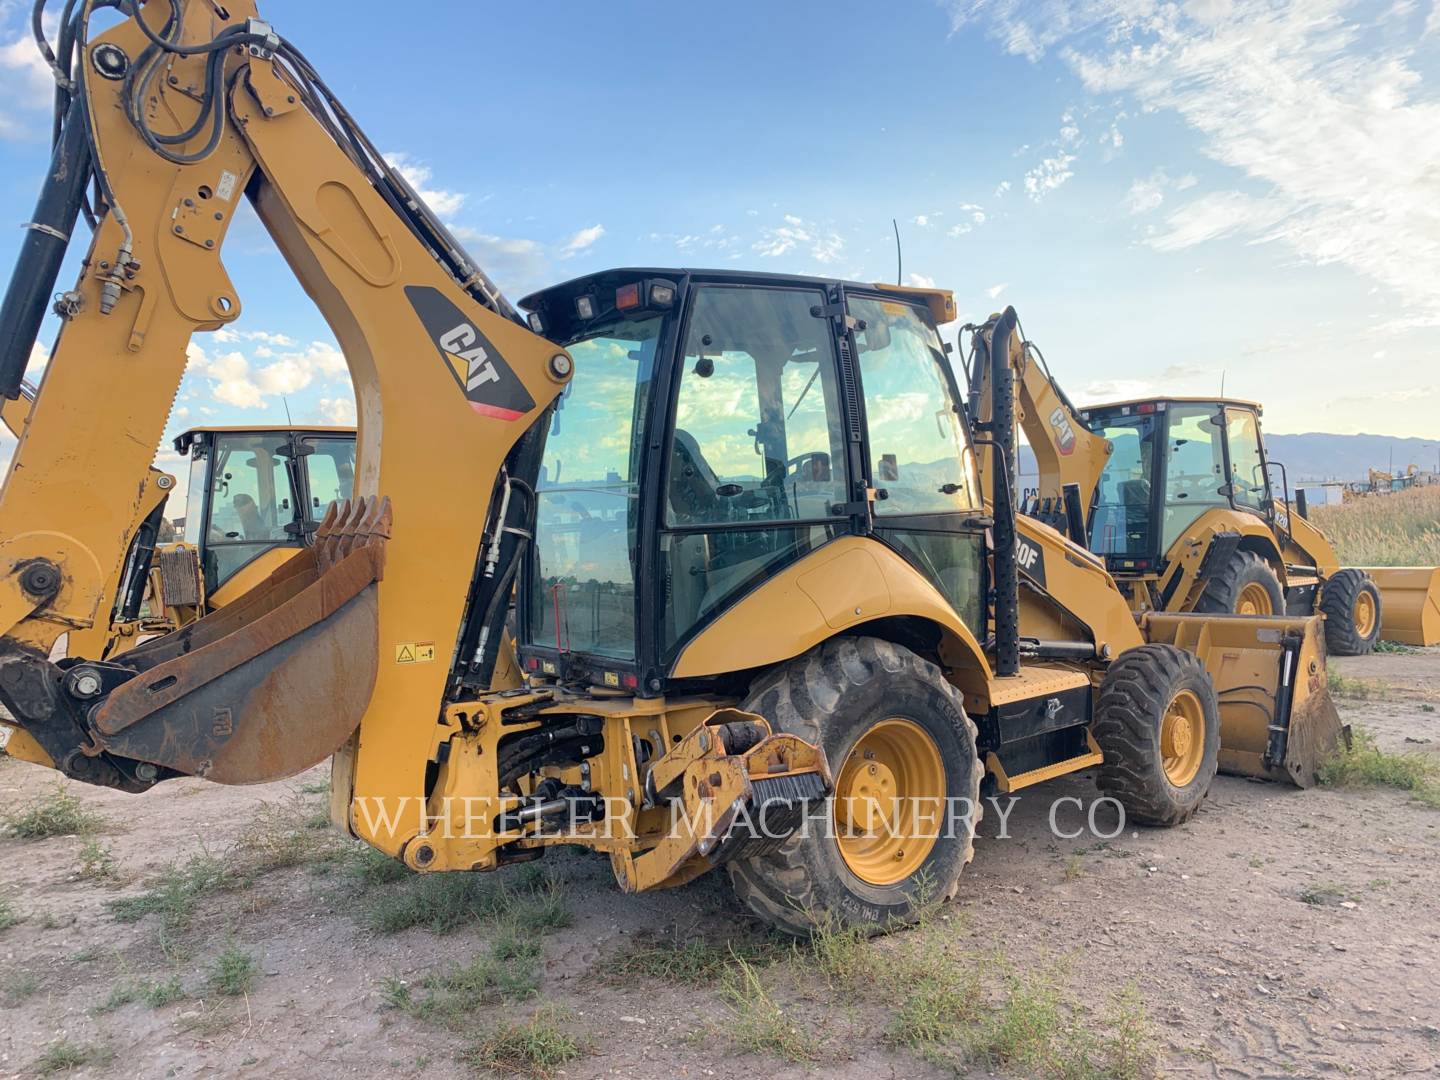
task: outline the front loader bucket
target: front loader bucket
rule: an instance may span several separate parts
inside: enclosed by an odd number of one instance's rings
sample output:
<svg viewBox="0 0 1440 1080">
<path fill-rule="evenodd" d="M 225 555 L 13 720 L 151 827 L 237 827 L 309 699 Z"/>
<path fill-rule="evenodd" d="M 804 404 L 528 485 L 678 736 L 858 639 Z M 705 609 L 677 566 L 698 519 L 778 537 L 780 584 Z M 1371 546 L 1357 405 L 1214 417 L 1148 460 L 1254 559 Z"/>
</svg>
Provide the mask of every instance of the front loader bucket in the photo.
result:
<svg viewBox="0 0 1440 1080">
<path fill-rule="evenodd" d="M 1323 642 L 1323 620 L 1319 617 L 1258 617 L 1152 613 L 1142 617 L 1141 627 L 1148 640 L 1169 643 L 1198 655 L 1211 677 L 1220 707 L 1221 728 L 1220 771 L 1309 787 L 1316 782 L 1318 768 L 1333 755 L 1345 733 L 1329 691 Z"/>
<path fill-rule="evenodd" d="M 372 497 L 334 504 L 317 532 L 315 546 L 301 551 L 255 588 L 230 605 L 178 631 L 140 645 L 116 662 L 140 673 L 117 686 L 89 716 L 94 744 L 86 754 L 104 753 L 227 784 L 261 783 L 292 775 L 321 762 L 343 744 L 357 726 L 369 702 L 378 667 L 378 590 L 391 518 L 389 500 Z"/>
<path fill-rule="evenodd" d="M 1361 569 L 1373 579 L 1381 594 L 1381 639 L 1416 646 L 1440 645 L 1440 567 L 1372 567 Z"/>
</svg>

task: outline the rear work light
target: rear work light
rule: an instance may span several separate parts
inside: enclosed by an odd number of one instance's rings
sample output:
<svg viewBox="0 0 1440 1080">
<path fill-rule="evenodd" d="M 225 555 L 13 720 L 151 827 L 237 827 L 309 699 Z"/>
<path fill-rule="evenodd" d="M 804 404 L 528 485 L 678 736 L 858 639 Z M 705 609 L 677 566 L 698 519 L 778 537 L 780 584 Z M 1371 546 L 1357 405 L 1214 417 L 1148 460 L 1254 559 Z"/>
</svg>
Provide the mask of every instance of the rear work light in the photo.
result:
<svg viewBox="0 0 1440 1080">
<path fill-rule="evenodd" d="M 575 308 L 578 317 L 583 320 L 588 320 L 594 317 L 594 302 L 592 297 L 587 295 L 578 297 L 575 299 Z"/>
<path fill-rule="evenodd" d="M 653 306 L 665 308 L 672 306 L 675 296 L 675 288 L 668 284 L 655 283 L 650 288 L 650 301 Z"/>
</svg>

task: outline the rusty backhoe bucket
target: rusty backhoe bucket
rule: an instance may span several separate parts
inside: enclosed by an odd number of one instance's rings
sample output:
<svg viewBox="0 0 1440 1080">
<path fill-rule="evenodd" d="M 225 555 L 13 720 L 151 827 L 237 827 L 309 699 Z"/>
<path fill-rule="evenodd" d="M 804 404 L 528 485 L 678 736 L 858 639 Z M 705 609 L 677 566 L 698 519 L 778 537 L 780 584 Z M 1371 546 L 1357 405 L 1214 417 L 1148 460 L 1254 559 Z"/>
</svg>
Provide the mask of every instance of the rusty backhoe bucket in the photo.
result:
<svg viewBox="0 0 1440 1080">
<path fill-rule="evenodd" d="M 1373 579 L 1381 594 L 1381 639 L 1416 646 L 1440 645 L 1440 567 L 1370 567 L 1361 569 Z"/>
<path fill-rule="evenodd" d="M 119 685 L 91 715 L 93 753 L 104 752 L 228 784 L 260 783 L 292 775 L 325 760 L 354 732 L 368 704 L 378 668 L 378 588 L 392 515 L 388 498 L 370 497 L 334 503 L 316 534 L 316 545 L 299 552 L 258 586 L 223 609 L 176 632 L 141 644 L 116 662 L 140 673 Z"/>
<path fill-rule="evenodd" d="M 1316 782 L 1318 769 L 1335 753 L 1338 744 L 1346 735 L 1328 688 L 1321 617 L 1256 617 L 1149 613 L 1141 619 L 1142 630 L 1150 641 L 1170 643 L 1198 655 L 1212 678 L 1220 708 L 1221 728 L 1220 771 L 1309 787 Z"/>
</svg>

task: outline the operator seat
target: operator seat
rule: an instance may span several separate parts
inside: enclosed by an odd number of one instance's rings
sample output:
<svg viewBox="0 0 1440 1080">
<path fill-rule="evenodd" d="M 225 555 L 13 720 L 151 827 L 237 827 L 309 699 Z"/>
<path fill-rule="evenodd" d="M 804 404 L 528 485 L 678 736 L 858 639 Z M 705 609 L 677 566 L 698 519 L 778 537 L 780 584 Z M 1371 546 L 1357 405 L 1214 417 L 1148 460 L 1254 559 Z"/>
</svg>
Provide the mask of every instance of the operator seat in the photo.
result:
<svg viewBox="0 0 1440 1080">
<path fill-rule="evenodd" d="M 261 540 L 270 538 L 270 531 L 264 523 L 255 500 L 249 494 L 239 493 L 232 498 L 232 505 L 239 519 L 245 540 Z"/>
<path fill-rule="evenodd" d="M 719 520 L 717 491 L 721 482 L 706 460 L 696 439 L 684 429 L 676 428 L 672 445 L 668 497 L 671 510 L 677 523 L 693 524 L 712 523 Z"/>
</svg>

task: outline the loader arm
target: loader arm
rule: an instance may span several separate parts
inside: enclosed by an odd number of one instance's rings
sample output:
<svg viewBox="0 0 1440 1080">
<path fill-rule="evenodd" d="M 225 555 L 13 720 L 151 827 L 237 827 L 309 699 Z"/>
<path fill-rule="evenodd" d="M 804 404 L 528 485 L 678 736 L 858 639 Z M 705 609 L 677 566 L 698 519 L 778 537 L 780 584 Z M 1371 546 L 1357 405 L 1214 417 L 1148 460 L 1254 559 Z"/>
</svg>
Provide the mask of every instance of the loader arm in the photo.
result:
<svg viewBox="0 0 1440 1080">
<path fill-rule="evenodd" d="M 221 7 L 199 0 L 122 5 L 129 18 L 92 41 L 85 30 L 95 0 L 85 0 L 60 40 L 74 45 L 77 97 L 59 130 L 54 167 L 6 299 L 0 341 L 0 393 L 14 398 L 18 349 L 28 350 L 44 299 L 88 180 L 94 179 L 99 223 L 0 496 L 0 696 L 20 726 L 9 750 L 86 780 L 136 790 L 172 775 L 194 774 L 232 783 L 258 782 L 307 768 L 350 741 L 343 783 L 358 795 L 410 803 L 417 829 L 426 768 L 451 686 L 485 684 L 495 660 L 526 502 L 538 465 L 539 419 L 569 379 L 570 357 L 530 331 L 408 186 L 380 157 L 300 53 L 262 21 L 248 0 Z M 52 664 L 47 657 L 59 634 L 99 627 L 132 538 L 149 468 L 184 369 L 190 336 L 232 324 L 243 308 L 221 260 L 225 237 L 240 197 L 248 197 L 291 268 L 330 326 L 347 360 L 359 415 L 355 497 L 326 519 L 316 541 L 233 606 L 104 663 L 98 655 Z"/>
<path fill-rule="evenodd" d="M 1048 368 L 1037 346 L 1014 333 L 1009 339 L 1007 354 L 1014 376 L 1018 425 L 1037 460 L 1038 480 L 1036 491 L 1021 509 L 1065 533 L 1082 546 L 1086 546 L 1085 523 L 1101 477 L 1112 450 L 1111 442 L 1092 433 Z M 976 358 L 970 369 L 970 400 L 982 430 L 989 422 L 991 365 L 988 359 L 991 337 L 998 317 L 993 317 L 982 326 L 972 328 L 976 336 Z M 991 499 L 989 458 L 994 447 L 984 442 L 977 444 L 982 482 L 986 497 Z M 1069 521 L 1078 511 L 1078 522 Z M 1067 499 L 1074 504 L 1067 511 Z"/>
</svg>

